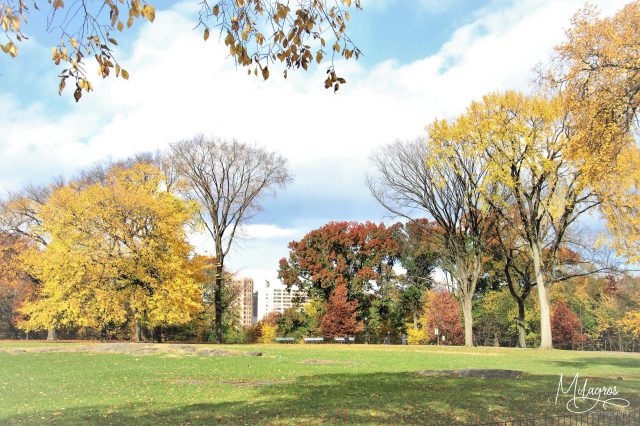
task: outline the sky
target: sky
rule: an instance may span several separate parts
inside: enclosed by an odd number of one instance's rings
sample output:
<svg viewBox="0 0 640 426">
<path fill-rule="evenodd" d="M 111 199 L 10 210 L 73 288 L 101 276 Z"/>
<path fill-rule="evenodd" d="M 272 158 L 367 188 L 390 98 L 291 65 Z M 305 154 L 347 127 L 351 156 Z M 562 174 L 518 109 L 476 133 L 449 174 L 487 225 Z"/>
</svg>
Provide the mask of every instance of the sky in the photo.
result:
<svg viewBox="0 0 640 426">
<path fill-rule="evenodd" d="M 201 31 L 195 30 L 198 2 L 156 3 L 156 22 L 137 24 L 120 38 L 118 57 L 130 74 L 130 81 L 93 78 L 94 91 L 75 104 L 70 91 L 57 95 L 57 69 L 50 59 L 54 37 L 41 29 L 45 17 L 35 14 L 23 29 L 30 37 L 15 60 L 0 54 L 0 195 L 29 183 L 47 183 L 53 176 L 72 175 L 79 169 L 106 158 L 117 159 L 141 152 L 164 150 L 172 143 L 199 134 L 254 143 L 285 155 L 295 181 L 275 196 L 262 199 L 263 211 L 252 219 L 227 260 L 230 271 L 253 278 L 260 289 L 266 279 L 276 283 L 278 259 L 287 256 L 287 243 L 328 222 L 342 220 L 386 222 L 393 220 L 372 198 L 364 182 L 372 151 L 390 142 L 425 136 L 425 126 L 436 118 L 450 118 L 462 112 L 470 102 L 489 92 L 510 89 L 529 91 L 536 65 L 549 61 L 554 46 L 562 41 L 572 15 L 585 4 L 576 0 L 362 0 L 363 11 L 352 13 L 349 34 L 365 55 L 360 61 L 335 64 L 348 81 L 337 94 L 323 88 L 325 62 L 307 72 L 290 72 L 287 81 L 272 69 L 269 81 L 247 76 L 245 70 L 236 69 L 216 36 L 204 42 Z M 592 1 L 605 15 L 611 15 L 625 4 L 624 0 Z M 199 253 L 213 253 L 212 242 L 204 235 L 190 236 Z"/>
</svg>

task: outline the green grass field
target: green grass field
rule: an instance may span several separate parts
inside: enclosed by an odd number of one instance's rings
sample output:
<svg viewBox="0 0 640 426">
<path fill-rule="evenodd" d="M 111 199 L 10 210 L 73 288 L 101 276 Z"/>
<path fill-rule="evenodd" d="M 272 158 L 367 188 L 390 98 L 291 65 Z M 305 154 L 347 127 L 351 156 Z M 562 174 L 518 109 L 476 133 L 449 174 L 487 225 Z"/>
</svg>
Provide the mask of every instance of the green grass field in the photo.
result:
<svg viewBox="0 0 640 426">
<path fill-rule="evenodd" d="M 238 424 L 414 423 L 447 425 L 565 414 L 567 396 L 554 405 L 559 375 L 589 377 L 589 386 L 617 386 L 621 397 L 629 400 L 631 410 L 640 409 L 640 355 L 622 354 L 484 348 L 341 345 L 273 345 L 223 346 L 234 351 L 262 351 L 263 357 L 247 356 L 208 357 L 168 354 L 144 355 L 90 353 L 28 353 L 44 343 L 0 342 L 0 424 L 211 424 L 215 423 Z M 526 371 L 522 379 L 479 379 L 420 376 L 415 371 L 460 368 L 504 368 Z M 5 352 L 23 347 L 27 352 L 18 354 Z M 56 343 L 53 347 L 59 348 L 66 343 Z"/>
</svg>

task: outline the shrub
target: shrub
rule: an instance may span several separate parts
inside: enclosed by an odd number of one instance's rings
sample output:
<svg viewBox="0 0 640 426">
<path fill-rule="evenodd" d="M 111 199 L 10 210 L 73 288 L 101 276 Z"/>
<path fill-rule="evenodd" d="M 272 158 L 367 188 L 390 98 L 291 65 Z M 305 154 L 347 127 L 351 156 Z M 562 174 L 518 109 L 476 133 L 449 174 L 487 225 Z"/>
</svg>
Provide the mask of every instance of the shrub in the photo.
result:
<svg viewBox="0 0 640 426">
<path fill-rule="evenodd" d="M 551 320 L 553 344 L 563 348 L 572 348 L 574 344 L 586 341 L 586 336 L 580 332 L 582 325 L 580 320 L 564 301 L 560 300 L 556 304 L 553 310 Z"/>
<path fill-rule="evenodd" d="M 267 323 L 263 323 L 260 328 L 260 336 L 258 339 L 258 343 L 271 343 L 275 340 L 276 336 L 277 329 L 275 325 Z"/>
<path fill-rule="evenodd" d="M 410 345 L 416 345 L 425 344 L 429 342 L 429 337 L 426 332 L 425 328 L 417 328 L 412 326 L 407 328 L 407 343 Z"/>
<path fill-rule="evenodd" d="M 461 309 L 458 301 L 452 293 L 443 290 L 439 291 L 429 290 L 426 295 L 424 326 L 425 331 L 429 337 L 429 341 L 436 341 L 434 330 L 437 326 L 440 336 L 445 336 L 445 344 L 460 345 L 464 342 L 464 331 L 462 323 Z"/>
</svg>

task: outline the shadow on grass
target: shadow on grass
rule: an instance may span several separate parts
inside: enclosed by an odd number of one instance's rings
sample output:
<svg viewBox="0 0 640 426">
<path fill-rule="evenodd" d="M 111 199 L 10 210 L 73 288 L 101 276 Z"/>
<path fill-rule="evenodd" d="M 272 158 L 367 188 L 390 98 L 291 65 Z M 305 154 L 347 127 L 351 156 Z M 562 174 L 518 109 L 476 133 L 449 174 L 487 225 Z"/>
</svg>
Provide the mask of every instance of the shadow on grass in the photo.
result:
<svg viewBox="0 0 640 426">
<path fill-rule="evenodd" d="M 97 405 L 82 407 L 60 407 L 56 410 L 30 412 L 0 419 L 0 423 L 18 424 L 255 424 L 394 423 L 450 425 L 566 414 L 563 404 L 554 405 L 557 383 L 557 376 L 526 376 L 521 379 L 461 379 L 420 376 L 414 373 L 383 373 L 353 374 L 343 373 L 299 377 L 293 382 L 251 388 L 245 400 L 229 402 L 204 402 L 179 404 L 163 399 L 163 394 L 146 404 Z M 632 384 L 632 392 L 624 393 L 635 410 L 640 406 L 640 385 L 637 381 Z M 174 384 L 170 386 L 193 386 L 199 385 Z M 226 386 L 216 382 L 215 386 Z"/>
<path fill-rule="evenodd" d="M 640 357 L 585 357 L 564 361 L 554 360 L 547 363 L 566 368 L 579 369 L 598 367 L 612 367 L 621 369 L 617 375 L 631 374 L 637 377 L 640 376 Z"/>
<path fill-rule="evenodd" d="M 344 423 L 375 424 L 402 423 L 440 425 L 449 425 L 565 414 L 563 404 L 554 405 L 557 382 L 556 376 L 526 376 L 521 379 L 461 379 L 420 376 L 414 373 L 371 373 L 367 374 L 330 374 L 299 377 L 295 382 L 253 388 L 253 395 L 242 401 L 224 402 L 205 402 L 178 404 L 165 399 L 160 395 L 148 404 L 101 405 L 84 407 L 67 407 L 54 411 L 32 412 L 0 419 L 0 423 L 17 424 L 204 424 L 340 424 Z M 632 401 L 632 407 L 637 408 L 640 401 L 640 383 L 636 383 Z"/>
</svg>

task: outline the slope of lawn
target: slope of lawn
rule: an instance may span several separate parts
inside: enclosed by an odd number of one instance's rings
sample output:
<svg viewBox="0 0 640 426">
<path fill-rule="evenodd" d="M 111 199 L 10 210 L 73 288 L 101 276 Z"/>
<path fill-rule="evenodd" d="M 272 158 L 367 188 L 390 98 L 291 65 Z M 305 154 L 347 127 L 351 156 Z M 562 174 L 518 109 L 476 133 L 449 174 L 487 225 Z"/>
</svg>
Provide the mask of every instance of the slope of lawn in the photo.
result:
<svg viewBox="0 0 640 426">
<path fill-rule="evenodd" d="M 260 351 L 264 356 L 199 356 L 170 354 L 144 355 L 89 353 L 32 353 L 36 343 L 0 342 L 0 424 L 219 424 L 270 424 L 413 423 L 449 425 L 565 414 L 567 397 L 554 405 L 560 374 L 572 377 L 577 373 L 589 379 L 589 386 L 617 386 L 620 396 L 629 400 L 632 411 L 640 410 L 640 355 L 623 354 L 483 348 L 352 345 L 254 345 L 221 347 L 235 351 Z M 460 368 L 496 368 L 524 370 L 523 379 L 479 379 L 420 376 L 416 371 Z M 5 352 L 23 347 L 27 352 L 17 354 Z M 51 344 L 58 349 L 65 343 Z"/>
</svg>

